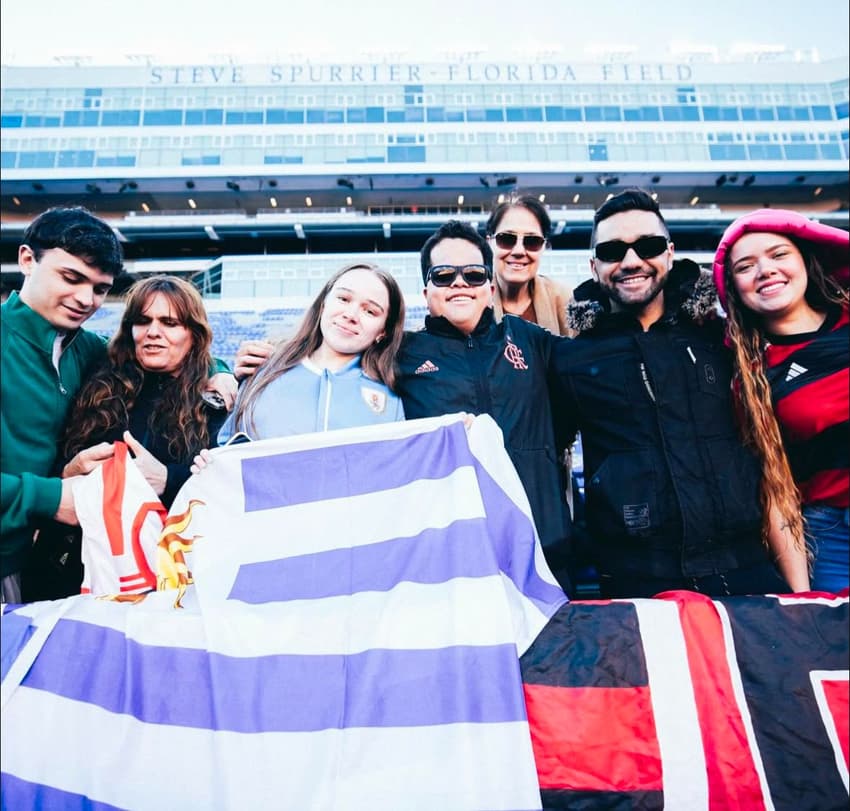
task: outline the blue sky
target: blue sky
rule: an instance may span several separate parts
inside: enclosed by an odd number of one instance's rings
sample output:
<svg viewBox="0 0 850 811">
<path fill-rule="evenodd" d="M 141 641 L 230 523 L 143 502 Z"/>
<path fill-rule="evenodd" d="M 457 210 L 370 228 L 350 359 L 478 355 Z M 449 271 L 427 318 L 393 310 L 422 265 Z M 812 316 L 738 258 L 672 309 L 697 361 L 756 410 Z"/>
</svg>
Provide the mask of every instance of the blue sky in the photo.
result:
<svg viewBox="0 0 850 811">
<path fill-rule="evenodd" d="M 682 40 L 726 49 L 743 42 L 819 50 L 822 58 L 848 56 L 848 0 L 698 0 L 654 0 L 644 3 L 603 0 L 535 0 L 526 4 L 501 0 L 311 0 L 143 0 L 137 3 L 93 0 L 2 0 L 2 61 L 49 65 L 55 56 L 88 55 L 96 62 L 124 62 L 124 54 L 151 54 L 158 60 L 196 62 L 229 54 L 240 62 L 294 53 L 320 61 L 355 61 L 375 52 L 390 52 L 415 61 L 459 51 L 484 51 L 488 59 L 513 58 L 531 51 L 556 51 L 566 61 L 579 61 L 589 47 L 603 45 L 634 46 L 642 56 L 663 55 L 671 41 Z"/>
</svg>

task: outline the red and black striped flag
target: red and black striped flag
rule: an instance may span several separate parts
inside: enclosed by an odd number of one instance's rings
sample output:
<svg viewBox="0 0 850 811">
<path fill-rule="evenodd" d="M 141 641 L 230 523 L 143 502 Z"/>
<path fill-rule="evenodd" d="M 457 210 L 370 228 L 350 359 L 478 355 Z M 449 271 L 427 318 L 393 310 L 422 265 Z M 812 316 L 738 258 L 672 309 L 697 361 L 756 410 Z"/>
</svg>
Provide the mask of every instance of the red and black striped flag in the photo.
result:
<svg viewBox="0 0 850 811">
<path fill-rule="evenodd" d="M 560 609 L 521 660 L 530 725 L 544 807 L 555 809 L 733 809 L 791 811 L 847 809 L 848 797 L 848 598 L 812 594 L 801 597 L 753 597 L 713 600 L 691 592 L 670 592 L 658 598 L 608 602 L 573 602 Z"/>
</svg>

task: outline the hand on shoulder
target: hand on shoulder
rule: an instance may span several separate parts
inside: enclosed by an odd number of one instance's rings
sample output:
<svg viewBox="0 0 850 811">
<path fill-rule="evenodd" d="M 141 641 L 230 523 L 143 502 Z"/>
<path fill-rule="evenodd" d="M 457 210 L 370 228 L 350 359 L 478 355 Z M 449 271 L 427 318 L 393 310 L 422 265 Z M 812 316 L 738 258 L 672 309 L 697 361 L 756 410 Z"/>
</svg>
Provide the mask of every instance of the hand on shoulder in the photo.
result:
<svg viewBox="0 0 850 811">
<path fill-rule="evenodd" d="M 240 381 L 253 375 L 256 371 L 271 355 L 275 346 L 272 342 L 265 340 L 246 340 L 241 342 L 235 360 L 235 368 L 234 372 L 236 380 Z"/>
</svg>

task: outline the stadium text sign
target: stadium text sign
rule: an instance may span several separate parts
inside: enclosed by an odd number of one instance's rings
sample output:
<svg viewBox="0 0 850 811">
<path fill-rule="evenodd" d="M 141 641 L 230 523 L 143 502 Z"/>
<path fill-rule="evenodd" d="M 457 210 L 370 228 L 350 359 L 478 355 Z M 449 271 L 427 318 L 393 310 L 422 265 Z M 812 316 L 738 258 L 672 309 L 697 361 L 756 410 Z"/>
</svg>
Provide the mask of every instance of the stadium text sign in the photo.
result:
<svg viewBox="0 0 850 811">
<path fill-rule="evenodd" d="M 689 64 L 641 63 L 571 64 L 567 63 L 498 63 L 470 62 L 444 64 L 382 63 L 323 64 L 313 63 L 274 64 L 269 66 L 239 65 L 152 66 L 149 70 L 149 82 L 153 85 L 245 85 L 265 84 L 322 85 L 373 83 L 507 83 L 533 82 L 537 83 L 600 82 L 689 81 L 692 77 L 692 68 Z"/>
</svg>

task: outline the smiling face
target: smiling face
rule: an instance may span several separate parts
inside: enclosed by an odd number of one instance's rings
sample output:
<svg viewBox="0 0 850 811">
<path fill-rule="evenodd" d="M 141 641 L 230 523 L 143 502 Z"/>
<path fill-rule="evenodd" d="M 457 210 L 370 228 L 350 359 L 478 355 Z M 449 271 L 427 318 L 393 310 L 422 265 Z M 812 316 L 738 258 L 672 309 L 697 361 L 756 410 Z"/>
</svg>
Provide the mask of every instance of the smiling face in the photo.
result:
<svg viewBox="0 0 850 811">
<path fill-rule="evenodd" d="M 113 276 L 87 264 L 81 259 L 59 248 L 52 248 L 44 251 L 38 261 L 29 245 L 22 245 L 19 250 L 19 267 L 25 278 L 20 293 L 21 300 L 58 330 L 67 331 L 78 328 L 100 307 L 113 284 Z"/>
<path fill-rule="evenodd" d="M 181 322 L 177 312 L 168 298 L 162 292 L 157 292 L 150 298 L 132 326 L 132 332 L 137 362 L 147 371 L 174 374 L 180 370 L 182 364 L 192 347 L 193 338 L 190 329 Z"/>
<path fill-rule="evenodd" d="M 620 262 L 605 262 L 595 257 L 590 260 L 593 275 L 607 293 L 615 310 L 632 310 L 642 322 L 651 323 L 663 314 L 663 298 L 661 294 L 673 261 L 673 245 L 669 241 L 665 250 L 657 256 L 646 259 L 640 258 L 633 248 L 629 248 Z M 615 214 L 599 222 L 596 231 L 596 244 L 614 240 L 630 243 L 644 236 L 667 236 L 661 222 L 654 212 L 636 209 Z"/>
<path fill-rule="evenodd" d="M 523 240 L 517 239 L 513 248 L 507 249 L 499 248 L 494 238 L 490 236 L 490 244 L 494 254 L 494 269 L 496 281 L 501 286 L 516 286 L 525 285 L 537 275 L 543 250 L 531 251 L 526 247 Z M 527 236 L 544 237 L 543 231 L 537 218 L 529 209 L 519 206 L 515 206 L 506 210 L 496 225 L 495 232 L 500 234 L 504 232 L 518 236 Z"/>
<path fill-rule="evenodd" d="M 493 283 L 489 281 L 479 286 L 469 286 L 463 278 L 462 274 L 458 273 L 450 287 L 437 287 L 429 280 L 424 291 L 424 295 L 430 315 L 444 317 L 461 332 L 469 335 L 474 330 L 486 308 L 491 306 L 494 288 Z M 481 250 L 475 245 L 465 239 L 457 238 L 448 238 L 442 240 L 432 247 L 430 258 L 431 267 L 442 265 L 464 266 L 473 264 L 480 265 L 484 262 Z"/>
<path fill-rule="evenodd" d="M 768 322 L 792 318 L 800 313 L 811 309 L 805 299 L 808 277 L 804 259 L 796 245 L 784 235 L 769 233 L 750 233 L 743 236 L 731 247 L 728 258 L 733 283 L 743 305 L 762 317 Z"/>
<path fill-rule="evenodd" d="M 322 343 L 314 355 L 316 359 L 332 369 L 360 354 L 372 344 L 383 339 L 390 305 L 388 290 L 378 275 L 372 271 L 364 268 L 357 268 L 346 272 L 339 277 L 325 298 L 320 320 Z"/>
</svg>

